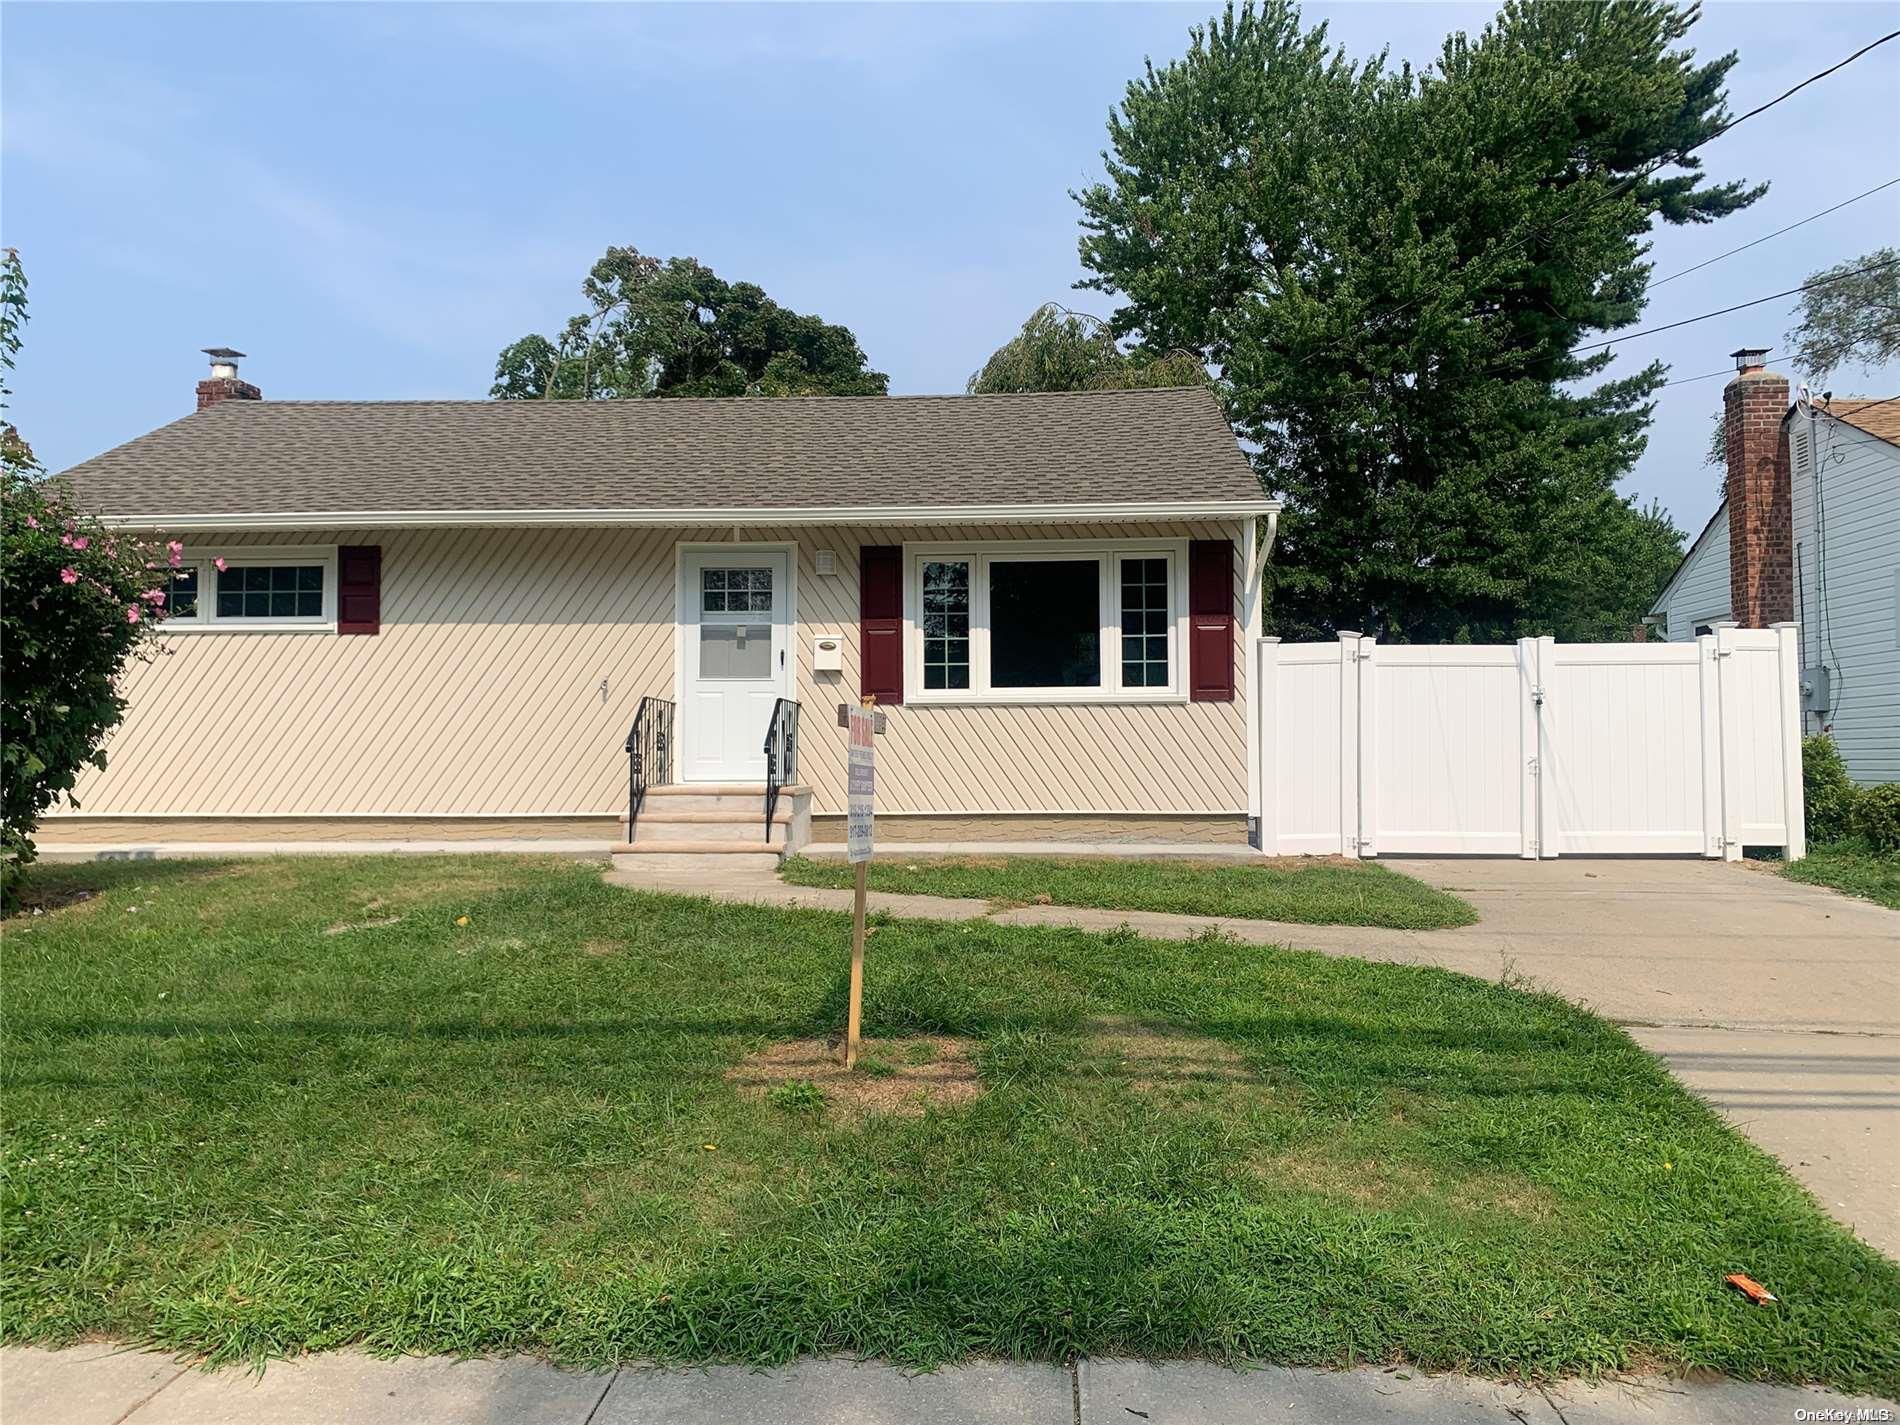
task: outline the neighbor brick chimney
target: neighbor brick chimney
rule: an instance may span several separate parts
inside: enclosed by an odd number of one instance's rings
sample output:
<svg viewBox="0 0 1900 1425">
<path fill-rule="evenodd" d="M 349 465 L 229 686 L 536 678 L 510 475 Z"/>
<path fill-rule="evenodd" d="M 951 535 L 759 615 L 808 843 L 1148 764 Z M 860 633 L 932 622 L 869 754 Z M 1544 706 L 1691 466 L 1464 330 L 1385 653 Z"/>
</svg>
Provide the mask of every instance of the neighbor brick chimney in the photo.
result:
<svg viewBox="0 0 1900 1425">
<path fill-rule="evenodd" d="M 1734 353 L 1738 374 L 1725 389 L 1726 491 L 1730 548 L 1730 616 L 1743 628 L 1762 628 L 1793 619 L 1793 538 L 1789 453 L 1782 424 L 1789 405 L 1789 380 L 1764 368 L 1765 349 L 1744 348 Z"/>
<path fill-rule="evenodd" d="M 246 354 L 227 347 L 202 349 L 212 359 L 211 376 L 196 385 L 197 410 L 201 411 L 223 400 L 261 400 L 261 392 L 259 388 L 237 377 L 237 361 Z"/>
</svg>

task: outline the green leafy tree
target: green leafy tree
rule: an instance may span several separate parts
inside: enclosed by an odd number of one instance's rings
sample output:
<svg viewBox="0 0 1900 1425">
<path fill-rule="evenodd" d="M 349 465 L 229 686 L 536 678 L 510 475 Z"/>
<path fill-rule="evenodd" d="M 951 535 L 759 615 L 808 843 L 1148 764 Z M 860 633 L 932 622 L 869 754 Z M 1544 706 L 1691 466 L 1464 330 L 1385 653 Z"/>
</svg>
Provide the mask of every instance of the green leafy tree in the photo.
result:
<svg viewBox="0 0 1900 1425">
<path fill-rule="evenodd" d="M 1270 619 L 1284 636 L 1326 636 L 1343 627 L 1414 641 L 1587 635 L 1646 605 L 1667 575 L 1654 550 L 1682 537 L 1666 519 L 1615 493 L 1642 447 L 1662 366 L 1604 380 L 1609 353 L 1577 351 L 1590 335 L 1628 326 L 1643 308 L 1650 222 L 1705 223 L 1752 202 L 1763 189 L 1705 182 L 1692 149 L 1726 122 L 1723 82 L 1734 55 L 1699 64 L 1677 45 L 1697 11 L 1651 0 L 1606 6 L 1509 4 L 1478 37 L 1452 36 L 1427 71 L 1351 60 L 1284 0 L 1229 9 L 1192 33 L 1188 54 L 1133 81 L 1110 121 L 1105 180 L 1082 191 L 1084 285 L 1119 296 L 1112 329 L 1151 348 L 1191 350 L 1211 368 L 1265 485 L 1286 501 L 1270 582 Z"/>
<path fill-rule="evenodd" d="M 651 258 L 630 247 L 609 247 L 581 285 L 589 310 L 572 317 L 557 337 L 529 334 L 505 348 L 498 357 L 492 396 L 503 399 L 603 399 L 654 396 L 710 396 L 881 395 L 887 393 L 887 375 L 868 368 L 867 360 L 850 329 L 781 307 L 753 283 L 727 283 L 693 258 Z"/>
<path fill-rule="evenodd" d="M 163 546 L 113 534 L 73 508 L 64 491 L 48 482 L 31 449 L 10 421 L 0 421 L 0 786 L 0 903 L 14 904 L 22 870 L 34 857 L 33 835 L 40 815 L 73 786 L 85 766 L 105 766 L 104 737 L 122 718 L 125 706 L 117 682 L 126 660 L 146 647 L 165 610 L 168 565 L 178 564 L 182 545 Z M 0 262 L 0 410 L 6 409 L 12 392 L 5 376 L 14 369 L 27 316 L 27 284 L 18 253 L 8 248 Z"/>
<path fill-rule="evenodd" d="M 966 383 L 969 394 L 1149 388 L 1204 384 L 1209 377 L 1197 356 L 1187 352 L 1125 351 L 1102 320 L 1049 302 L 1032 313 L 1016 336 L 999 348 Z"/>
<path fill-rule="evenodd" d="M 1900 249 L 1889 246 L 1809 275 L 1800 296 L 1796 325 L 1784 336 L 1794 367 L 1811 385 L 1818 385 L 1842 367 L 1876 368 L 1900 358 Z"/>
</svg>

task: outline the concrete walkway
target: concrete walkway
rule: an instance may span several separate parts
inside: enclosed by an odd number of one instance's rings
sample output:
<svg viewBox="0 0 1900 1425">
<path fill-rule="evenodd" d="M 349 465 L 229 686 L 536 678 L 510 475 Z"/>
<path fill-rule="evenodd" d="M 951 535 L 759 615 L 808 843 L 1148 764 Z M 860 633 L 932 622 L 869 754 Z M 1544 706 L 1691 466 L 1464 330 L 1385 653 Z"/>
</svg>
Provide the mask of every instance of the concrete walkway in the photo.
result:
<svg viewBox="0 0 1900 1425">
<path fill-rule="evenodd" d="M 1493 980 L 1506 977 L 1559 994 L 1621 1024 L 1742 1130 L 1782 1161 L 1831 1213 L 1885 1253 L 1900 1258 L 1900 914 L 1744 864 L 1700 860 L 1572 859 L 1549 860 L 1392 860 L 1391 866 L 1465 898 L 1480 912 L 1479 924 L 1446 931 L 1402 931 L 1050 906 L 997 910 L 985 901 L 872 893 L 871 907 L 896 917 L 1109 929 L 1125 925 L 1149 937 L 1184 939 L 1214 929 L 1252 943 L 1285 945 L 1374 960 L 1438 966 Z M 770 872 L 667 874 L 646 866 L 607 875 L 615 884 L 751 902 L 848 911 L 850 891 L 787 886 Z"/>
<path fill-rule="evenodd" d="M 0 1417 L 9 1425 L 591 1425 L 804 1425 L 1158 1425 L 1250 1425 L 1266 1421 L 1328 1421 L 1431 1425 L 1478 1421 L 1509 1425 L 1652 1425 L 1660 1419 L 1692 1425 L 1738 1425 L 1831 1417 L 1808 1412 L 1892 1409 L 1894 1403 L 1794 1387 L 1646 1380 L 1522 1387 L 1402 1369 L 1232 1371 L 1208 1364 L 1086 1360 L 1070 1366 L 980 1363 L 909 1375 L 889 1366 L 817 1359 L 765 1373 L 746 1369 L 565 1371 L 531 1359 L 374 1358 L 351 1350 L 271 1363 L 260 1375 L 239 1369 L 202 1372 L 162 1355 L 82 1347 L 59 1351 L 0 1349 Z"/>
</svg>

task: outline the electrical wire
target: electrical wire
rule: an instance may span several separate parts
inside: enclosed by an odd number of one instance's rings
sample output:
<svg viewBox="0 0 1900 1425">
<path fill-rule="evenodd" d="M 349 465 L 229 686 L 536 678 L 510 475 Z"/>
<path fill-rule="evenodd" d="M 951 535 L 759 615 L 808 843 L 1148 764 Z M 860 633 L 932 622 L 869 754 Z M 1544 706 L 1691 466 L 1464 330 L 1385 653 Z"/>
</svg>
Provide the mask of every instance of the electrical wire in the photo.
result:
<svg viewBox="0 0 1900 1425">
<path fill-rule="evenodd" d="M 1773 239 L 1900 183 L 1900 177 L 1896 177 L 1871 189 L 1728 251 L 1648 283 L 1646 289 L 1651 290 Z"/>
<path fill-rule="evenodd" d="M 1900 264 L 1900 258 L 1893 258 L 1848 272 L 1827 277 L 1781 292 L 1662 325 L 1624 334 L 1574 348 L 1572 354 L 1608 347 L 1618 343 L 1656 334 L 1770 302 Z"/>
</svg>

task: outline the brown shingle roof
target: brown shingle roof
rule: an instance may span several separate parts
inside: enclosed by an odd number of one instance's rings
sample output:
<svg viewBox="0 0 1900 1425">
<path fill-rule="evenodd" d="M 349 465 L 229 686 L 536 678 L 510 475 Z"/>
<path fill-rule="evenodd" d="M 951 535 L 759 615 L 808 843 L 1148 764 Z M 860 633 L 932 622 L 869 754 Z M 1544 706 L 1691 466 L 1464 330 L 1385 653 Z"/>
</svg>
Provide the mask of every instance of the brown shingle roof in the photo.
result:
<svg viewBox="0 0 1900 1425">
<path fill-rule="evenodd" d="M 1890 398 L 1846 398 L 1836 399 L 1819 408 L 1849 424 L 1887 442 L 1900 445 L 1900 397 Z"/>
<path fill-rule="evenodd" d="M 385 402 L 225 401 L 153 431 L 66 472 L 82 504 L 110 516 L 782 509 L 1260 500 L 1261 489 L 1210 391 L 1183 389 L 949 397 L 650 399 L 598 402 Z"/>
</svg>

